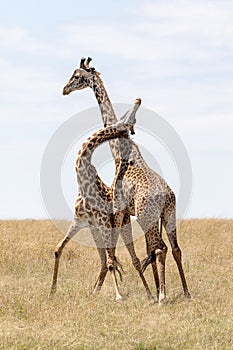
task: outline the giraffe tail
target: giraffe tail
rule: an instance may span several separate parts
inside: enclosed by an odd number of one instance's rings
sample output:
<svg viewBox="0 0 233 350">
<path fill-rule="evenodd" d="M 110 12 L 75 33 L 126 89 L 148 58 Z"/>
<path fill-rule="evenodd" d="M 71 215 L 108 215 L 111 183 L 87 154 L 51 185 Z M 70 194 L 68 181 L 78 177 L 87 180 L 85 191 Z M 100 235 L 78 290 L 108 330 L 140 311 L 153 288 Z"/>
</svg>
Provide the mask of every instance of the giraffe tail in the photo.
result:
<svg viewBox="0 0 233 350">
<path fill-rule="evenodd" d="M 141 265 L 141 270 L 143 274 L 144 272 L 149 264 L 150 264 L 156 261 L 156 255 L 154 251 L 152 251 L 146 258 L 142 260 Z"/>
</svg>

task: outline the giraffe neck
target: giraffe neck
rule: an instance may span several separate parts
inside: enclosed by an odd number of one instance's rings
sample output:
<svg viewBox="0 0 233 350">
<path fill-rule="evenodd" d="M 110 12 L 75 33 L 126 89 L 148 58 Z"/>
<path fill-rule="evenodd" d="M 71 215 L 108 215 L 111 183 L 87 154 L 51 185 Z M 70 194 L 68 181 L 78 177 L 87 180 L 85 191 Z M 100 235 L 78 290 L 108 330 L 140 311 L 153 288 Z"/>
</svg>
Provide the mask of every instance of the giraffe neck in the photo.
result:
<svg viewBox="0 0 233 350">
<path fill-rule="evenodd" d="M 118 125 L 114 124 L 116 125 L 111 125 L 107 127 L 96 132 L 84 142 L 81 149 L 79 150 L 76 162 L 76 171 L 78 175 L 82 176 L 82 172 L 84 177 L 85 170 L 87 170 L 92 166 L 91 161 L 93 153 L 98 146 L 104 142 L 107 141 L 117 138 L 128 138 L 128 134 L 127 127 L 124 125 Z M 80 181 L 82 180 L 80 176 Z M 81 182 L 80 185 L 81 187 Z"/>
<path fill-rule="evenodd" d="M 118 121 L 113 108 L 110 100 L 101 78 L 100 77 L 99 73 L 95 72 L 93 79 L 90 83 L 90 87 L 91 87 L 94 93 L 100 108 L 101 113 L 104 126 L 115 124 Z M 110 139 L 109 142 L 110 147 L 114 160 L 115 158 L 115 164 L 117 168 L 119 164 L 119 160 L 122 156 L 122 150 L 124 146 L 119 139 L 115 138 L 116 139 Z M 132 141 L 128 135 L 129 142 L 126 144 L 134 145 L 132 154 L 134 154 L 135 163 L 137 162 L 139 166 L 146 166 L 145 162 L 138 148 Z"/>
<path fill-rule="evenodd" d="M 89 86 L 92 88 L 98 103 L 100 109 L 103 122 L 104 126 L 108 126 L 114 124 L 118 121 L 114 111 L 113 107 L 103 83 L 102 80 L 97 72 L 96 72 L 94 76 L 92 86 Z M 119 157 L 119 146 L 120 148 L 119 140 L 115 139 L 114 140 L 110 140 L 109 143 L 112 155 L 116 162 Z"/>
<path fill-rule="evenodd" d="M 82 196 L 87 199 L 93 198 L 96 202 L 96 194 L 98 190 L 98 174 L 95 167 L 91 163 L 93 153 L 98 146 L 102 143 L 119 137 L 124 139 L 128 137 L 128 133 L 127 129 L 124 125 L 118 126 L 113 125 L 100 130 L 87 139 L 82 146 L 78 154 L 76 162 L 76 167 L 77 179 L 79 187 L 79 190 Z"/>
<path fill-rule="evenodd" d="M 117 118 L 114 111 L 113 107 L 103 83 L 98 73 L 95 73 L 93 81 L 93 86 L 91 86 L 92 88 L 98 103 L 101 113 L 104 126 L 107 126 L 113 124 L 117 122 Z"/>
</svg>

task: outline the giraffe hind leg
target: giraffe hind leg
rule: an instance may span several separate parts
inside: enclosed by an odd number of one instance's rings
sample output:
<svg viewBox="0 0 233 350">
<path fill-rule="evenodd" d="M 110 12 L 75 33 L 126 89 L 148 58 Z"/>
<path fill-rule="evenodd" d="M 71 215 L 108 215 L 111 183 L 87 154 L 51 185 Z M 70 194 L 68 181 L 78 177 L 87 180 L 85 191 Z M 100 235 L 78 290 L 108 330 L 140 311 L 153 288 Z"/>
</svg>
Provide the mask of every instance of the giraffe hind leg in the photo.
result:
<svg viewBox="0 0 233 350">
<path fill-rule="evenodd" d="M 177 265 L 179 273 L 183 288 L 184 294 L 186 298 L 191 298 L 191 295 L 188 289 L 188 288 L 184 272 L 182 264 L 182 253 L 178 245 L 178 243 L 176 247 L 172 249 L 172 253 Z"/>
<path fill-rule="evenodd" d="M 166 213 L 166 210 L 165 213 L 163 223 L 170 243 L 172 248 L 172 253 L 175 261 L 177 265 L 184 293 L 184 294 L 187 298 L 191 298 L 191 295 L 188 289 L 188 288 L 183 268 L 182 261 L 182 253 L 177 241 L 176 227 L 175 210 L 171 212 Z"/>
</svg>

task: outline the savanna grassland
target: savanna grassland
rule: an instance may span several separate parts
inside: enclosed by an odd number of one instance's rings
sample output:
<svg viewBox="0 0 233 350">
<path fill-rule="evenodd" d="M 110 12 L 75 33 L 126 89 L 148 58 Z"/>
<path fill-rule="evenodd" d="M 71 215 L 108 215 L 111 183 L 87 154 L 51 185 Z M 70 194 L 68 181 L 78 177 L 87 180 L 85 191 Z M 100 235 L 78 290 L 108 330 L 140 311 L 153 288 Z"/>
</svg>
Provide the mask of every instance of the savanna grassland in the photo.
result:
<svg viewBox="0 0 233 350">
<path fill-rule="evenodd" d="M 47 349 L 52 350 L 96 349 L 149 350 L 215 349 L 224 350 L 233 349 L 233 220 L 204 219 L 206 220 L 185 220 L 178 226 L 178 235 L 183 254 L 183 261 L 187 279 L 193 300 L 186 300 L 183 295 L 176 266 L 169 248 L 167 259 L 166 276 L 168 300 L 164 306 L 150 305 L 138 276 L 131 264 L 129 256 L 124 247 L 118 248 L 117 254 L 123 265 L 125 272 L 120 288 L 126 300 L 116 303 L 112 280 L 109 274 L 99 295 L 95 296 L 90 293 L 99 269 L 99 259 L 95 249 L 72 242 L 65 248 L 61 261 L 57 293 L 51 301 L 47 298 L 50 286 L 54 259 L 53 253 L 54 247 L 63 236 L 49 221 L 26 220 L 22 221 L 1 221 L 0 253 L 0 349 L 35 350 Z M 140 258 L 145 258 L 145 247 L 144 236 L 135 242 L 137 252 Z M 145 274 L 154 294 L 155 290 L 150 266 Z"/>
</svg>

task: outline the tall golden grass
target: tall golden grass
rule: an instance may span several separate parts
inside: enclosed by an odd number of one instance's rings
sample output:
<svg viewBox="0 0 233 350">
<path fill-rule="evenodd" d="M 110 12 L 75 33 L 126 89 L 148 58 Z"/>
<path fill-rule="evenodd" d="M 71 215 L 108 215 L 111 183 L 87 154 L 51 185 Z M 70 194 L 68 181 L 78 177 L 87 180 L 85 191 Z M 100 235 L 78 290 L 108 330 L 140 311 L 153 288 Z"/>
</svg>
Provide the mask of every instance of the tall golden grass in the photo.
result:
<svg viewBox="0 0 233 350">
<path fill-rule="evenodd" d="M 150 305 L 142 285 L 131 263 L 127 252 L 124 247 L 118 249 L 117 254 L 121 261 L 125 270 L 124 279 L 119 287 L 126 300 L 116 303 L 111 276 L 109 274 L 99 295 L 93 297 L 90 293 L 99 269 L 99 259 L 95 248 L 82 246 L 72 241 L 65 249 L 61 261 L 57 293 L 51 301 L 47 298 L 50 287 L 54 259 L 53 252 L 55 244 L 63 237 L 49 221 L 26 220 L 18 221 L 13 220 L 0 222 L 1 231 L 0 240 L 0 289 L 1 293 L 0 306 L 0 349 L 35 350 L 121 349 L 149 350 L 216 349 L 233 349 L 233 283 L 232 279 L 233 257 L 233 220 L 204 219 L 206 220 L 186 220 L 179 225 L 178 235 L 183 254 L 183 261 L 187 279 L 193 299 L 188 301 L 184 298 L 176 266 L 169 249 L 166 268 L 167 300 L 164 306 Z M 135 242 L 137 252 L 140 258 L 145 258 L 145 247 L 144 236 Z M 146 277 L 155 295 L 155 290 L 150 266 L 146 272 Z"/>
</svg>

